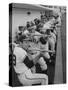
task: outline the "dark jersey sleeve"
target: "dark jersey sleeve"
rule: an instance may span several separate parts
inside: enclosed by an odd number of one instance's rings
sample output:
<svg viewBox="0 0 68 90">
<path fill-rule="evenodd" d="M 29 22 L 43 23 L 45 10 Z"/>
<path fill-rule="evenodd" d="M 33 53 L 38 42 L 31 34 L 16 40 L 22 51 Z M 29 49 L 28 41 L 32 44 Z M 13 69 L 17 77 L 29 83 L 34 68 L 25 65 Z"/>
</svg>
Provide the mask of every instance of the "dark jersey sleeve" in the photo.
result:
<svg viewBox="0 0 68 90">
<path fill-rule="evenodd" d="M 34 65 L 33 61 L 29 60 L 28 56 L 27 55 L 24 61 L 24 64 L 29 68 L 33 67 Z"/>
</svg>

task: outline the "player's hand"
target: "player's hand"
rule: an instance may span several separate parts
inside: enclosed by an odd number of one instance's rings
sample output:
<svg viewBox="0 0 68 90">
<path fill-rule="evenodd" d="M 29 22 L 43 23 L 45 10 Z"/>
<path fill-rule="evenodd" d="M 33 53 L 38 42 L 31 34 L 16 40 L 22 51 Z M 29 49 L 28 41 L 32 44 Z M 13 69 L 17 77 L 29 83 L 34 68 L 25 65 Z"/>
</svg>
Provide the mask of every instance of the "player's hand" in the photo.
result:
<svg viewBox="0 0 68 90">
<path fill-rule="evenodd" d="M 36 73 L 36 67 L 34 65 L 31 69 L 32 73 Z"/>
</svg>

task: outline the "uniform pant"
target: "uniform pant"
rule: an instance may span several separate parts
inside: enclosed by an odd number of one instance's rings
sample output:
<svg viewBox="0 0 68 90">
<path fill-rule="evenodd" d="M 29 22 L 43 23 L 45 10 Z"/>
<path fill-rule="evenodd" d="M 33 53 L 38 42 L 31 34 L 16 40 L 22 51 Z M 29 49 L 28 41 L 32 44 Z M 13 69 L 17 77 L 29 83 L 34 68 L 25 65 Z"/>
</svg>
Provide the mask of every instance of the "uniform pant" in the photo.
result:
<svg viewBox="0 0 68 90">
<path fill-rule="evenodd" d="M 55 51 L 55 42 L 53 38 L 49 38 L 49 40 L 48 41 L 52 51 Z"/>
<path fill-rule="evenodd" d="M 40 73 L 36 74 L 38 73 L 33 74 L 30 69 L 24 73 L 22 73 L 19 75 L 18 76 L 19 79 L 21 83 L 25 86 L 29 86 L 33 84 L 37 84 L 41 83 L 41 85 L 47 85 L 48 83 L 48 76 L 44 74 L 38 74 Z"/>
<path fill-rule="evenodd" d="M 45 45 L 41 45 L 41 49 L 44 50 L 44 49 L 47 51 L 44 52 L 41 52 L 41 53 L 46 59 L 50 59 L 50 56 L 48 52 L 45 52 L 48 51 L 49 49 L 49 45 L 48 41 Z"/>
</svg>

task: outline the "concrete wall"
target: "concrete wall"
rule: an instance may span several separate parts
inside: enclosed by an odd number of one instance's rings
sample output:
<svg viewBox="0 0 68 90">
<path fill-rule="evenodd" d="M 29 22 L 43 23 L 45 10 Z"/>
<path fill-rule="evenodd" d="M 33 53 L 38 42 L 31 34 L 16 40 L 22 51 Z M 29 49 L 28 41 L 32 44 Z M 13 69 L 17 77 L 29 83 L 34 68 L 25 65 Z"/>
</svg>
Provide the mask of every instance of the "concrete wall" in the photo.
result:
<svg viewBox="0 0 68 90">
<path fill-rule="evenodd" d="M 18 29 L 18 26 L 22 25 L 26 25 L 27 20 L 28 21 L 31 21 L 38 17 L 39 19 L 40 17 L 40 9 L 39 11 L 37 10 L 29 10 L 25 9 L 13 8 L 12 13 L 12 39 L 14 42 L 15 33 Z M 27 15 L 28 10 L 29 11 L 32 13 L 29 15 Z"/>
</svg>

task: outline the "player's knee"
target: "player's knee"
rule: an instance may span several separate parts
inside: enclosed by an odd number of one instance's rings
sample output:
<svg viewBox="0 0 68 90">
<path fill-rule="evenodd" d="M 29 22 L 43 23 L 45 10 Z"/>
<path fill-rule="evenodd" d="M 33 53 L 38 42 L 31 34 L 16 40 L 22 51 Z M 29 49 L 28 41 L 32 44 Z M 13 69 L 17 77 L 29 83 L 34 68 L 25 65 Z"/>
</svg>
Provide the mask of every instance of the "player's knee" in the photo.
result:
<svg viewBox="0 0 68 90">
<path fill-rule="evenodd" d="M 47 64 L 46 64 L 42 66 L 41 67 L 42 70 L 46 70 L 47 68 Z"/>
<path fill-rule="evenodd" d="M 49 76 L 45 75 L 45 80 L 48 81 L 48 77 Z"/>
<path fill-rule="evenodd" d="M 44 57 L 47 59 L 50 59 L 50 57 L 49 53 L 45 53 Z"/>
</svg>

